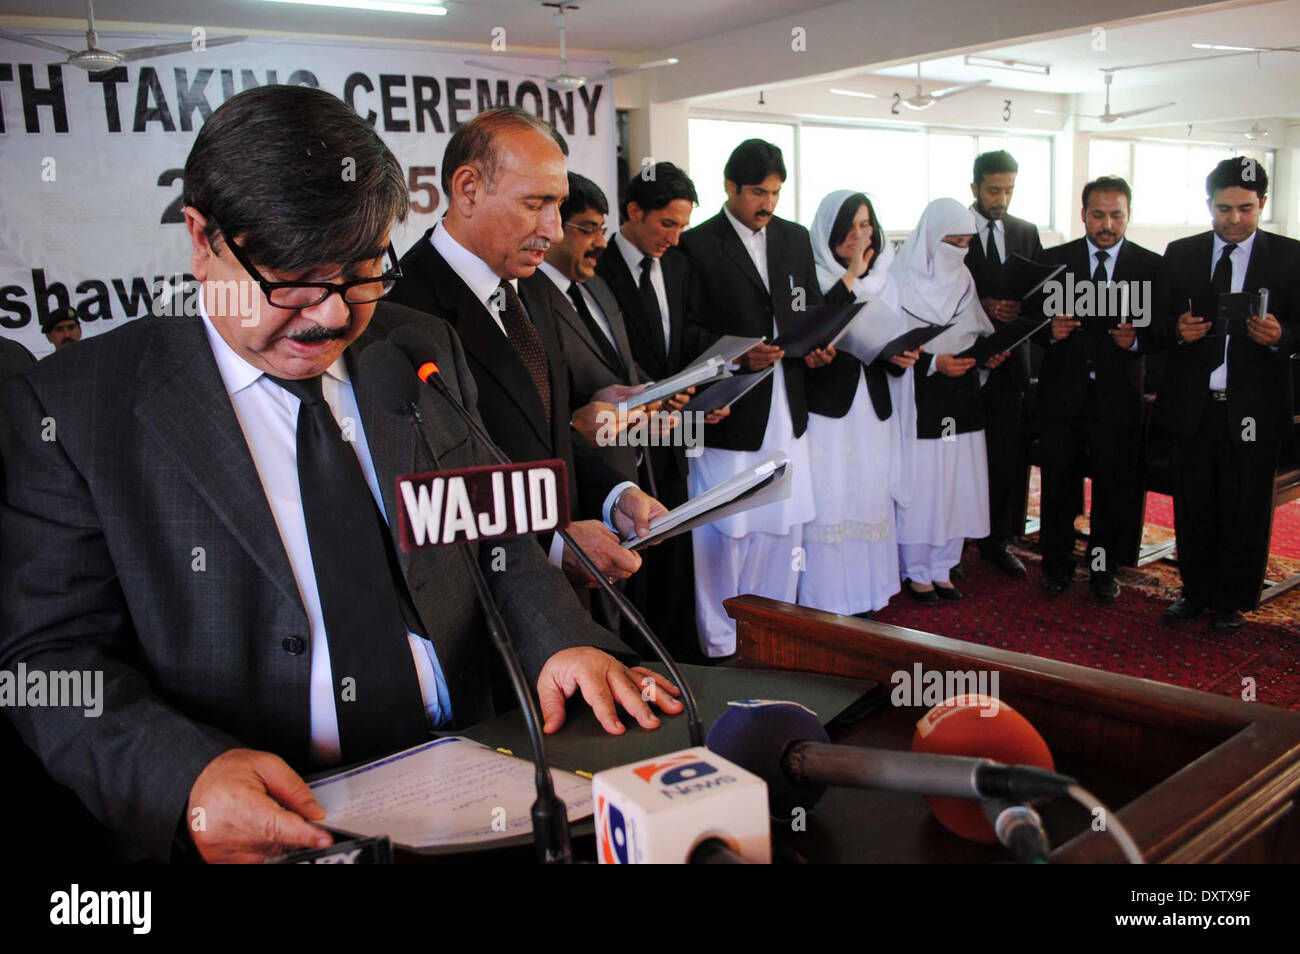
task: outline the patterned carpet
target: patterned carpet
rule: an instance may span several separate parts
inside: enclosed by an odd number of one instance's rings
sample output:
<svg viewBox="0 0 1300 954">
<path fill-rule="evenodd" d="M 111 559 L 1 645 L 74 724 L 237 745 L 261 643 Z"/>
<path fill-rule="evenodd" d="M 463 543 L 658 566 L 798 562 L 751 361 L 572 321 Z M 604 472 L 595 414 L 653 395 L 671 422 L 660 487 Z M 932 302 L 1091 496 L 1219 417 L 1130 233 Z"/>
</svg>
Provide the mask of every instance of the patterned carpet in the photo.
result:
<svg viewBox="0 0 1300 954">
<path fill-rule="evenodd" d="M 973 546 L 968 546 L 963 561 L 967 579 L 957 585 L 966 597 L 959 603 L 925 607 L 900 594 L 875 619 L 986 645 L 1240 698 L 1252 678 L 1257 701 L 1300 711 L 1300 587 L 1275 598 L 1247 617 L 1247 625 L 1235 635 L 1225 636 L 1212 630 L 1209 615 L 1194 623 L 1175 626 L 1162 621 L 1161 610 L 1179 593 L 1179 576 L 1175 565 L 1159 561 L 1140 568 L 1123 568 L 1117 576 L 1123 590 L 1117 603 L 1104 607 L 1092 597 L 1085 572 L 1078 572 L 1072 586 L 1058 598 L 1048 597 L 1039 589 L 1042 577 L 1036 537 L 1023 539 L 1015 549 L 1030 571 L 1028 582 L 1007 577 L 982 560 Z M 1268 578 L 1276 581 L 1300 570 L 1300 500 L 1279 509 L 1275 522 Z M 1172 505 L 1168 498 L 1149 494 L 1144 544 L 1172 538 Z M 1038 513 L 1036 470 L 1030 514 Z M 1076 526 L 1087 529 L 1082 517 Z"/>
</svg>

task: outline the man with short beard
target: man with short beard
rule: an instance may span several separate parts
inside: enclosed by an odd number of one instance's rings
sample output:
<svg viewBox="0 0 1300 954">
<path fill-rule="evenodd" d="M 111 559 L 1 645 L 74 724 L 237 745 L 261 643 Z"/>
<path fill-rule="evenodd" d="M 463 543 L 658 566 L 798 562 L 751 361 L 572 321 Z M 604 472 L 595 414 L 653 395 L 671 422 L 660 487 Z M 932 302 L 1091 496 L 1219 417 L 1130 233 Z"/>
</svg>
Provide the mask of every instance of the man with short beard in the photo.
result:
<svg viewBox="0 0 1300 954">
<path fill-rule="evenodd" d="M 1080 474 L 1090 461 L 1091 509 L 1086 561 L 1093 595 L 1102 603 L 1115 603 L 1120 591 L 1114 575 L 1121 560 L 1133 561 L 1137 554 L 1123 549 L 1140 536 L 1143 490 L 1140 455 L 1144 365 L 1142 347 L 1154 347 L 1149 332 L 1154 287 L 1161 257 L 1126 238 L 1132 190 L 1122 178 L 1103 177 L 1084 185 L 1081 214 L 1086 236 L 1042 252 L 1041 262 L 1068 267 L 1055 281 L 1081 295 L 1090 285 L 1094 306 L 1092 315 L 1072 314 L 1075 305 L 1069 301 L 1041 338 L 1046 351 L 1039 375 L 1037 406 L 1041 454 L 1042 495 L 1040 540 L 1043 557 L 1043 588 L 1050 596 L 1062 594 L 1074 577 L 1075 517 Z M 1109 302 L 1142 302 L 1144 314 L 1113 316 Z M 1107 291 L 1110 283 L 1142 283 L 1127 299 Z"/>
</svg>

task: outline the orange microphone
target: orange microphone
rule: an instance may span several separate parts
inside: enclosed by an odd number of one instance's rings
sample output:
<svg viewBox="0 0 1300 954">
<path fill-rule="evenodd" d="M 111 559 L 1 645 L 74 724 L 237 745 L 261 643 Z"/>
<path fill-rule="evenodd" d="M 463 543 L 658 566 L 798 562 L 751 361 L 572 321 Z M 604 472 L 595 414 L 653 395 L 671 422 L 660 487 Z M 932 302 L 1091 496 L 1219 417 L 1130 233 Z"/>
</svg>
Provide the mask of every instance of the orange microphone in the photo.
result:
<svg viewBox="0 0 1300 954">
<path fill-rule="evenodd" d="M 1053 758 L 1043 738 L 1026 719 L 1003 701 L 987 696 L 973 694 L 953 697 L 928 711 L 917 723 L 912 742 L 913 752 L 962 756 L 993 760 L 1006 765 L 1032 766 L 1050 771 L 1055 771 Z M 978 842 L 994 843 L 999 840 L 981 802 L 974 799 L 926 796 L 927 803 L 939 822 L 958 836 Z"/>
</svg>

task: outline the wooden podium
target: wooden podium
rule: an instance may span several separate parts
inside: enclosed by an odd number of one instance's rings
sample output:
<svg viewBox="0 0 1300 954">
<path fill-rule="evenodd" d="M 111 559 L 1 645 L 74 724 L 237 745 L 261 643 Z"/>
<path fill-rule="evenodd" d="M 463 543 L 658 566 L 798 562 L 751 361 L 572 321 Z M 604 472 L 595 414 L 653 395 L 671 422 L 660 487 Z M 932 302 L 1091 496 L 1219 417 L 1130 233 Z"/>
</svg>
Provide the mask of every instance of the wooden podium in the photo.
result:
<svg viewBox="0 0 1300 954">
<path fill-rule="evenodd" d="M 1045 738 L 1059 770 L 1074 777 L 1119 815 L 1149 862 L 1294 862 L 1300 859 L 1300 827 L 1295 806 L 1300 787 L 1300 713 L 992 648 L 895 626 L 840 616 L 759 597 L 743 596 L 725 603 L 738 628 L 738 665 L 874 679 L 890 690 L 892 674 L 921 665 L 925 671 L 998 671 L 999 697 L 1028 719 Z M 1006 860 L 1004 850 L 959 839 L 937 823 L 921 798 L 896 793 L 830 790 L 799 824 L 774 823 L 774 835 L 787 852 L 811 861 L 932 862 Z M 1124 861 L 1111 835 L 1093 829 L 1093 818 L 1072 801 L 1042 809 L 1057 863 Z M 916 721 L 927 708 L 885 706 L 836 731 L 835 741 L 865 746 L 908 748 Z"/>
</svg>

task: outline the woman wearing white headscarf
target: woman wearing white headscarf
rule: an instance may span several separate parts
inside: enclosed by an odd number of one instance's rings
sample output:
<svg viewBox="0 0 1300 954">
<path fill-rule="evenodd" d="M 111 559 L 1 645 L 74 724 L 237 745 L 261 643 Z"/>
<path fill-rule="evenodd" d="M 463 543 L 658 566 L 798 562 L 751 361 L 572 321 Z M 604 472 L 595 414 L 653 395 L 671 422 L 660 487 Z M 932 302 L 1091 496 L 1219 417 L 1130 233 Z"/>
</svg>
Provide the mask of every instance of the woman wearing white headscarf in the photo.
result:
<svg viewBox="0 0 1300 954">
<path fill-rule="evenodd" d="M 814 481 L 815 519 L 804 526 L 805 571 L 800 575 L 798 603 L 845 615 L 866 615 L 885 606 L 900 589 L 895 504 L 907 501 L 901 470 L 903 441 L 914 439 L 911 369 L 917 354 L 867 365 L 846 351 L 831 348 L 809 359 L 806 387 L 809 410 L 808 438 Z M 888 273 L 895 254 L 866 195 L 842 189 L 827 196 L 819 206 L 810 231 L 819 283 L 827 304 L 882 299 L 892 307 L 872 311 L 870 320 L 891 324 L 878 330 L 886 339 L 904 333 L 907 324 L 896 309 L 898 297 Z M 830 364 L 820 363 L 833 354 Z"/>
<path fill-rule="evenodd" d="M 955 357 L 994 328 L 982 308 L 963 258 L 977 226 L 972 212 L 957 201 L 944 198 L 930 203 L 889 270 L 899 291 L 899 307 L 910 328 L 939 325 L 947 329 L 929 342 L 915 368 L 916 438 L 910 500 L 896 512 L 904 588 L 921 603 L 936 604 L 940 598 L 958 600 L 962 595 L 949 581 L 951 569 L 959 562 L 965 538 L 984 538 L 989 530 L 987 456 L 979 389 L 988 373 L 975 370 L 975 359 Z M 993 368 L 1006 357 L 1003 353 L 989 363 Z"/>
</svg>

